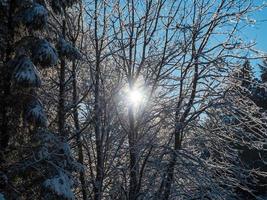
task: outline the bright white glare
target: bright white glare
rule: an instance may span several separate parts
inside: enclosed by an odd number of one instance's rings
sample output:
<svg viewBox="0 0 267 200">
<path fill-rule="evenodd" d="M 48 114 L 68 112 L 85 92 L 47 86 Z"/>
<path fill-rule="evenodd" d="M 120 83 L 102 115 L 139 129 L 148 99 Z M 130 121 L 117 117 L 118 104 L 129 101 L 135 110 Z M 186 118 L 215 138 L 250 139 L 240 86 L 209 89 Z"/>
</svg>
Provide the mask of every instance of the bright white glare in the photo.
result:
<svg viewBox="0 0 267 200">
<path fill-rule="evenodd" d="M 129 103 L 133 104 L 131 105 L 137 106 L 141 104 L 143 100 L 144 97 L 141 90 L 135 89 L 131 89 L 133 90 L 128 90 L 127 92 L 127 96 Z"/>
</svg>

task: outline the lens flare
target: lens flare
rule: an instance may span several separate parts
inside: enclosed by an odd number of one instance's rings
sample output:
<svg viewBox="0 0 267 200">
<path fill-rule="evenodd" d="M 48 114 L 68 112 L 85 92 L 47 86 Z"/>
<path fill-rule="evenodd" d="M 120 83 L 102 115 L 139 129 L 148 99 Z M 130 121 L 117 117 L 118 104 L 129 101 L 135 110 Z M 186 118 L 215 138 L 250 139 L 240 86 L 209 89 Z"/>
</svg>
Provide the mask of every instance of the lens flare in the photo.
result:
<svg viewBox="0 0 267 200">
<path fill-rule="evenodd" d="M 129 90 L 127 95 L 129 96 L 127 97 L 129 102 L 130 103 L 136 106 L 137 106 L 141 104 L 143 99 L 143 95 L 141 91 L 137 89 L 132 89 L 134 90 Z"/>
</svg>

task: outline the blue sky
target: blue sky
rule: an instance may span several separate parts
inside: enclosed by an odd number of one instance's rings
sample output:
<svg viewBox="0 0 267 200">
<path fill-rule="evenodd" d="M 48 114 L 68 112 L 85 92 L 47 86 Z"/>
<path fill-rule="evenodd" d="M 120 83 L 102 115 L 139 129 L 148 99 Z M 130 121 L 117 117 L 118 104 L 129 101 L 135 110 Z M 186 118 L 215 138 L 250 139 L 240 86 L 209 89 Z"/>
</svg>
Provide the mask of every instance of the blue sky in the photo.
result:
<svg viewBox="0 0 267 200">
<path fill-rule="evenodd" d="M 255 40 L 256 44 L 256 49 L 263 51 L 267 53 L 267 7 L 263 9 L 258 11 L 257 11 L 252 15 L 250 17 L 256 20 L 256 24 L 255 25 L 251 25 L 243 30 L 242 34 L 244 38 L 245 41 L 248 41 Z M 260 73 L 258 72 L 260 72 L 257 64 L 261 62 L 262 61 L 253 61 L 252 64 L 254 66 L 254 70 L 256 77 L 258 77 Z M 256 4 L 261 4 L 266 1 L 260 0 L 254 0 Z"/>
<path fill-rule="evenodd" d="M 251 40 L 255 39 L 257 43 L 256 47 L 260 50 L 265 51 L 267 52 L 267 8 L 262 9 L 262 10 L 255 12 L 255 14 L 251 16 L 251 17 L 257 21 L 255 25 L 248 27 L 244 34 L 247 39 Z M 257 2 L 261 2 L 262 1 L 258 0 Z"/>
</svg>

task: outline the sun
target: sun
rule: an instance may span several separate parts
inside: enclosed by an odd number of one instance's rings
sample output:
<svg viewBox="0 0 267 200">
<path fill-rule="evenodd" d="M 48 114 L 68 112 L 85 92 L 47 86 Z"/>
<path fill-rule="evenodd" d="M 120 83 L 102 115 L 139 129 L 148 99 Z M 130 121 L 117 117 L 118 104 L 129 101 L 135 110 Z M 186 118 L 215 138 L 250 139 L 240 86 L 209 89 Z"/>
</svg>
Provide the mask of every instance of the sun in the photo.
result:
<svg viewBox="0 0 267 200">
<path fill-rule="evenodd" d="M 137 89 L 132 89 L 134 90 L 130 90 L 128 93 L 129 96 L 128 97 L 129 102 L 135 105 L 139 105 L 142 101 L 143 99 L 143 95 L 141 91 Z"/>
<path fill-rule="evenodd" d="M 141 89 L 135 88 L 131 88 L 133 89 L 127 89 L 126 92 L 126 99 L 129 104 L 136 107 L 137 106 L 141 105 L 144 100 L 144 95 Z"/>
</svg>

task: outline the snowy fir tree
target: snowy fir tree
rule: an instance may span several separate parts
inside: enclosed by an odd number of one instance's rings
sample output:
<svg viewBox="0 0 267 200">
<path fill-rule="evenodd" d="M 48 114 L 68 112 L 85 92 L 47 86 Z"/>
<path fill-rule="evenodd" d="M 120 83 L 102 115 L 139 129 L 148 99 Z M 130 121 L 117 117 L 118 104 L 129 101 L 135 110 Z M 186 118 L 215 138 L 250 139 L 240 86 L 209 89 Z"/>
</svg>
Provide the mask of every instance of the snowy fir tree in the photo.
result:
<svg viewBox="0 0 267 200">
<path fill-rule="evenodd" d="M 19 198 L 34 199 L 48 199 L 60 197 L 67 199 L 73 199 L 72 187 L 72 171 L 78 169 L 73 166 L 75 160 L 71 158 L 71 152 L 67 143 L 63 142 L 65 139 L 49 132 L 47 128 L 48 122 L 44 107 L 38 96 L 39 90 L 42 84 L 40 74 L 40 70 L 47 70 L 44 68 L 57 66 L 58 60 L 58 55 L 57 51 L 49 41 L 52 38 L 47 38 L 47 35 L 40 33 L 48 29 L 49 11 L 47 5 L 44 1 L 18 0 L 11 0 L 7 1 L 1 1 L 1 66 L 1 121 L 1 194 L 7 199 L 15 199 Z M 52 9 L 58 12 L 59 9 L 65 9 L 75 2 L 70 2 L 58 1 L 55 5 L 55 1 L 51 1 Z M 59 176 L 59 186 L 54 180 Z M 57 187 L 63 187 L 65 190 L 58 191 Z M 69 179 L 69 184 L 64 181 Z M 61 177 L 65 178 L 62 183 Z M 78 170 L 83 170 L 80 166 Z M 50 197 L 44 197 L 50 194 Z"/>
<path fill-rule="evenodd" d="M 265 174 L 267 169 L 265 164 L 267 160 L 266 147 L 266 110 L 262 107 L 260 102 L 266 102 L 264 98 L 263 86 L 260 81 L 256 79 L 252 79 L 253 76 L 252 67 L 246 60 L 244 64 L 234 76 L 235 81 L 229 83 L 224 102 L 217 102 L 221 105 L 211 112 L 218 112 L 218 119 L 219 123 L 214 126 L 211 121 L 209 125 L 214 127 L 209 127 L 210 130 L 217 129 L 217 133 L 221 135 L 220 137 L 228 137 L 227 141 L 229 144 L 224 151 L 224 155 L 220 153 L 223 152 L 214 146 L 215 151 L 210 151 L 209 154 L 215 154 L 214 158 L 219 157 L 224 158 L 220 162 L 229 160 L 229 171 L 236 180 L 234 188 L 239 199 L 257 199 L 257 196 L 266 195 L 266 181 Z M 233 170 L 238 170 L 239 172 L 237 175 Z M 228 156 L 225 159 L 224 156 Z"/>
<path fill-rule="evenodd" d="M 260 64 L 261 74 L 261 79 L 263 83 L 266 83 L 267 81 L 267 59 L 265 59 L 267 58 L 263 59 L 262 64 Z"/>
</svg>

